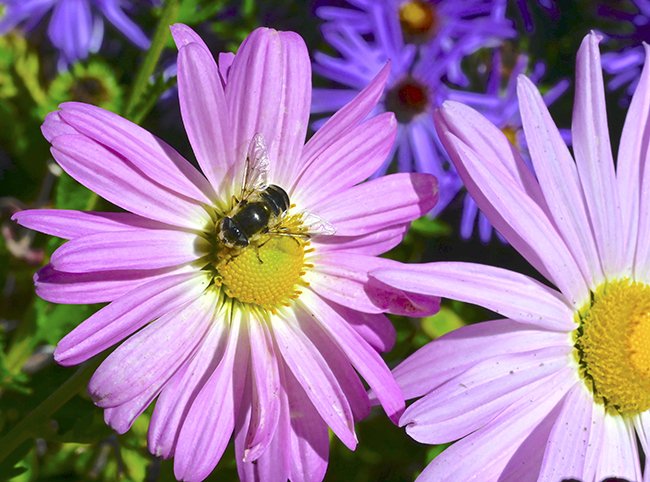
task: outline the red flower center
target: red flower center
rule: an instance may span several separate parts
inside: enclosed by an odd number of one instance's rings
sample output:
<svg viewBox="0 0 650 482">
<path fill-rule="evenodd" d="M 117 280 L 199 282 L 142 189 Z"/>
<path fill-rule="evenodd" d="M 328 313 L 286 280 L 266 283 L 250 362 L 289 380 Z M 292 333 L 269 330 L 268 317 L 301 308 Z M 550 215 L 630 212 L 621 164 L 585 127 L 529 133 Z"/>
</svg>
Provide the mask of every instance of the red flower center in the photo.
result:
<svg viewBox="0 0 650 482">
<path fill-rule="evenodd" d="M 398 121 L 404 123 L 410 122 L 415 116 L 426 111 L 429 105 L 429 96 L 426 87 L 421 83 L 412 77 L 408 77 L 398 83 L 386 93 L 386 109 L 394 112 Z"/>
</svg>

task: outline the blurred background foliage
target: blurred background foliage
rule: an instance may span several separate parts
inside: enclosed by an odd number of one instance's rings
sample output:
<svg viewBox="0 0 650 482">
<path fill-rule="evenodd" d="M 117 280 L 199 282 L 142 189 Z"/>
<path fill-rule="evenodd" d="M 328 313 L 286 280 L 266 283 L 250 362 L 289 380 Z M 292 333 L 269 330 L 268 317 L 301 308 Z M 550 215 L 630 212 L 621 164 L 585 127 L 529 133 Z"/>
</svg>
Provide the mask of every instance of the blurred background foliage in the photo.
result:
<svg viewBox="0 0 650 482">
<path fill-rule="evenodd" d="M 57 65 L 56 54 L 46 40 L 44 24 L 25 37 L 18 29 L 0 36 L 0 279 L 0 438 L 31 416 L 30 432 L 34 437 L 11 452 L 1 445 L 0 480 L 26 481 L 174 481 L 171 461 L 157 460 L 146 451 L 149 409 L 124 436 L 115 435 L 103 422 L 101 409 L 95 408 L 84 391 L 85 379 L 74 379 L 75 368 L 62 368 L 53 363 L 51 354 L 58 339 L 96 310 L 98 306 L 54 305 L 35 297 L 31 277 L 62 241 L 18 228 L 9 219 L 12 213 L 24 208 L 51 207 L 66 209 L 114 209 L 66 175 L 51 160 L 48 144 L 39 132 L 43 117 L 63 101 L 76 100 L 92 103 L 133 118 L 193 159 L 182 127 L 173 76 L 175 49 L 166 28 L 162 29 L 166 40 L 158 62 L 146 73 L 149 80 L 136 98 L 132 91 L 136 75 L 141 75 L 146 54 L 120 38 L 108 27 L 102 50 L 62 71 Z M 260 25 L 300 32 L 311 51 L 332 52 L 320 35 L 315 9 L 324 5 L 345 5 L 344 1 L 179 0 L 170 20 L 194 26 L 214 52 L 234 50 L 250 31 Z M 574 57 L 582 37 L 593 28 L 624 35 L 630 26 L 601 15 L 599 8 L 608 2 L 576 0 L 558 2 L 559 14 L 553 18 L 535 1 L 526 2 L 535 28 L 527 29 L 517 2 L 509 2 L 507 15 L 515 24 L 518 34 L 499 48 L 528 53 L 532 61 L 543 60 L 547 66 L 545 81 L 550 85 L 573 76 Z M 411 481 L 425 465 L 444 448 L 419 445 L 377 411 L 358 426 L 359 447 L 354 454 L 333 438 L 327 481 Z M 510 246 L 493 240 L 488 246 L 475 239 L 463 240 L 458 234 L 460 201 L 455 199 L 438 219 L 423 218 L 414 223 L 403 243 L 388 255 L 401 261 L 466 260 L 498 265 L 537 276 Z M 458 302 L 444 301 L 440 314 L 424 319 L 393 318 L 398 331 L 397 345 L 386 357 L 391 367 L 429 341 L 462 325 L 488 319 L 495 315 Z M 79 393 L 50 416 L 38 417 L 29 414 L 70 378 L 79 385 Z M 133 19 L 151 37 L 160 23 L 167 23 L 162 5 L 136 9 Z M 623 123 L 625 98 L 620 90 L 609 94 L 608 103 L 612 140 L 617 138 Z M 561 127 L 570 128 L 572 87 L 550 110 Z M 464 60 L 463 67 L 472 82 L 480 82 L 481 64 L 487 62 L 491 53 L 480 50 Z M 209 480 L 237 480 L 234 459 L 230 448 Z M 610 2 L 618 9 L 633 11 L 633 5 L 625 1 Z M 314 78 L 316 86 L 327 86 L 325 79 Z"/>
</svg>

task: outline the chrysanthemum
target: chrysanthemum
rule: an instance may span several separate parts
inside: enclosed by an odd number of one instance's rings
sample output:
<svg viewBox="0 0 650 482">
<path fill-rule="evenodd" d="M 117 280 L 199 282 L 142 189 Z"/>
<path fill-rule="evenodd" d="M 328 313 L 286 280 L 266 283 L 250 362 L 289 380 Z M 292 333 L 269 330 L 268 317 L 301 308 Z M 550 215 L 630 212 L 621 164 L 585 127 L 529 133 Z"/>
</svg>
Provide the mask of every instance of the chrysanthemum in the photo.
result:
<svg viewBox="0 0 650 482">
<path fill-rule="evenodd" d="M 101 45 L 104 33 L 104 18 L 108 21 L 138 47 L 145 49 L 149 47 L 149 41 L 144 33 L 124 12 L 124 6 L 134 2 L 118 0 L 0 0 L 0 9 L 5 9 L 0 15 L 0 35 L 20 25 L 29 30 L 35 27 L 51 9 L 52 13 L 48 28 L 48 36 L 53 46 L 61 52 L 61 66 L 86 58 L 92 52 L 96 52 Z"/>
<path fill-rule="evenodd" d="M 326 22 L 322 29 L 325 40 L 340 53 L 337 58 L 321 53 L 315 55 L 314 72 L 339 84 L 342 88 L 315 88 L 312 109 L 312 113 L 323 114 L 335 111 L 360 91 L 389 60 L 390 72 L 386 90 L 378 105 L 378 110 L 394 112 L 398 122 L 398 130 L 394 153 L 388 157 L 376 174 L 384 174 L 394 158 L 398 171 L 431 173 L 438 178 L 440 193 L 439 202 L 430 214 L 434 216 L 440 213 L 458 193 L 462 185 L 458 175 L 451 166 L 435 131 L 432 118 L 433 111 L 450 97 L 449 89 L 442 79 L 467 87 L 468 81 L 461 68 L 462 59 L 480 48 L 497 45 L 500 40 L 514 34 L 511 23 L 505 19 L 505 4 L 499 0 L 474 0 L 467 2 L 441 1 L 396 1 L 377 2 L 366 0 L 353 0 L 353 4 L 359 8 L 320 7 L 317 12 Z"/>
<path fill-rule="evenodd" d="M 625 122 L 615 170 L 610 147 L 597 34 L 585 37 L 577 58 L 576 96 L 572 130 L 574 162 L 533 83 L 520 76 L 518 91 L 525 135 L 538 180 L 530 174 L 501 131 L 471 109 L 452 102 L 443 106 L 436 123 L 469 191 L 497 229 L 556 289 L 529 277 L 495 267 L 466 263 L 438 263 L 381 270 L 374 274 L 382 282 L 420 294 L 445 296 L 481 305 L 505 318 L 464 327 L 426 346 L 393 371 L 407 398 L 423 397 L 408 408 L 400 421 L 417 441 L 434 444 L 459 440 L 427 466 L 419 480 L 577 480 L 589 482 L 615 477 L 633 481 L 643 481 L 638 441 L 648 461 L 650 421 L 650 292 L 650 170 L 646 169 L 650 106 L 650 61 L 646 65 Z"/>
<path fill-rule="evenodd" d="M 386 70 L 305 144 L 311 92 L 309 57 L 302 39 L 293 33 L 259 28 L 248 37 L 235 56 L 222 54 L 217 64 L 201 39 L 187 27 L 178 24 L 171 29 L 178 47 L 178 85 L 183 121 L 202 174 L 163 141 L 117 115 L 89 105 L 69 102 L 47 117 L 42 129 L 60 166 L 79 182 L 128 212 L 113 213 L 48 210 L 22 211 L 14 217 L 21 224 L 68 240 L 36 276 L 36 292 L 46 300 L 63 303 L 111 302 L 61 340 L 54 357 L 62 365 L 77 365 L 128 337 L 99 367 L 88 388 L 96 404 L 105 409 L 105 421 L 120 433 L 127 431 L 137 416 L 157 398 L 149 430 L 150 452 L 163 457 L 174 456 L 174 473 L 181 480 L 201 480 L 214 469 L 233 434 L 239 472 L 243 480 L 321 481 L 328 463 L 328 427 L 351 449 L 357 444 L 353 423 L 367 414 L 371 405 L 357 373 L 378 393 L 386 413 L 395 420 L 404 408 L 401 393 L 378 353 L 393 344 L 394 331 L 383 312 L 434 311 L 437 303 L 391 291 L 366 288 L 367 272 L 388 262 L 376 257 L 399 243 L 409 222 L 434 206 L 436 184 L 431 176 L 412 174 L 393 175 L 361 184 L 382 162 L 390 150 L 396 130 L 394 116 L 385 114 L 366 119 L 382 93 Z M 261 177 L 260 171 L 244 173 L 262 149 L 262 137 L 268 148 L 268 183 L 287 191 L 292 206 L 267 228 L 249 236 L 247 247 L 232 247 L 221 239 L 223 218 L 236 215 L 245 176 Z M 328 226 L 328 236 L 307 236 L 312 221 Z"/>
<path fill-rule="evenodd" d="M 485 92 L 474 92 L 452 91 L 449 95 L 450 99 L 459 101 L 475 108 L 504 133 L 508 139 L 520 152 L 526 164 L 530 166 L 530 160 L 521 120 L 516 92 L 516 80 L 519 75 L 528 71 L 529 58 L 525 55 L 518 55 L 512 67 L 508 68 L 503 65 L 501 51 L 497 50 L 494 54 L 489 77 Z M 473 236 L 476 227 L 478 232 L 479 239 L 485 244 L 492 239 L 493 228 L 486 216 L 479 209 L 471 195 L 465 193 L 463 201 L 463 210 L 460 225 L 460 236 L 467 239 Z M 562 80 L 550 88 L 543 97 L 546 105 L 550 106 L 561 96 L 568 86 L 568 80 Z M 542 78 L 545 71 L 545 66 L 543 62 L 537 62 L 530 73 L 530 79 L 537 84 Z M 566 142 L 570 140 L 570 133 L 566 130 L 561 130 L 562 135 Z M 504 71 L 507 71 L 505 85 L 503 85 Z"/>
</svg>

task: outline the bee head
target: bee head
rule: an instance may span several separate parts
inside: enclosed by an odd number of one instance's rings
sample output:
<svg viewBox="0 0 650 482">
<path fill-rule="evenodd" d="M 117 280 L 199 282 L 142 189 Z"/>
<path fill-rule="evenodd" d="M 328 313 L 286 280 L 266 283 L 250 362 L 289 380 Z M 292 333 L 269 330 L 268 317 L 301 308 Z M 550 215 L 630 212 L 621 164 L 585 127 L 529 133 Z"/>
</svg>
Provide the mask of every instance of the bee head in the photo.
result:
<svg viewBox="0 0 650 482">
<path fill-rule="evenodd" d="M 219 241 L 229 248 L 238 247 L 245 247 L 249 245 L 249 240 L 245 234 L 233 220 L 231 217 L 224 217 L 219 225 L 218 236 Z"/>
</svg>

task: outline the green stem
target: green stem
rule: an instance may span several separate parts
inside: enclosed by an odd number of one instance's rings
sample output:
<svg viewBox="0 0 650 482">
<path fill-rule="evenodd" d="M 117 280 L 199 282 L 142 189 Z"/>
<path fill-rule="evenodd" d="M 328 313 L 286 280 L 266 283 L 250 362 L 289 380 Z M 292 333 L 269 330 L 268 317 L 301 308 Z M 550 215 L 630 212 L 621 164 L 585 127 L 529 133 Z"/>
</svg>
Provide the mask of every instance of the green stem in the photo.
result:
<svg viewBox="0 0 650 482">
<path fill-rule="evenodd" d="M 27 415 L 4 436 L 0 440 L 0 447 L 2 447 L 2 451 L 0 451 L 0 463 L 25 441 L 32 437 L 36 437 L 39 433 L 39 429 L 49 420 L 52 415 L 56 412 L 81 390 L 86 385 L 92 374 L 104 358 L 103 356 L 98 356 L 84 364 L 56 390 L 46 399 Z"/>
<path fill-rule="evenodd" d="M 145 91 L 150 78 L 153 73 L 167 41 L 169 33 L 169 26 L 176 18 L 179 7 L 179 0 L 167 0 L 164 5 L 151 45 L 140 68 L 137 73 L 133 86 L 126 105 L 125 112 L 126 116 L 130 118 L 135 108 L 140 101 L 142 93 Z"/>
</svg>

